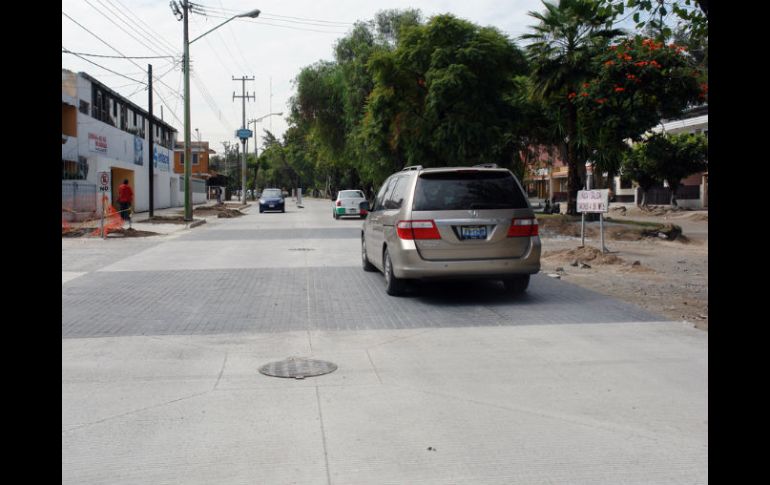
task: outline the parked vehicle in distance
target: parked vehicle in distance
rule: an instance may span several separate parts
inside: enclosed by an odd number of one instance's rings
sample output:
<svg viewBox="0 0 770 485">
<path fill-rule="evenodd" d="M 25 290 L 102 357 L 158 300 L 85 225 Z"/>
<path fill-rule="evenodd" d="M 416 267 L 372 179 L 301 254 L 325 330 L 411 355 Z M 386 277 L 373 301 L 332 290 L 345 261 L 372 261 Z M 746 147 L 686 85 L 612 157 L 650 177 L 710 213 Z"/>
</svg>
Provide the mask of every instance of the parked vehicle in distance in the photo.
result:
<svg viewBox="0 0 770 485">
<path fill-rule="evenodd" d="M 276 211 L 285 212 L 285 200 L 280 188 L 265 188 L 262 192 L 259 201 L 259 212 L 262 213 L 265 211 Z"/>
<path fill-rule="evenodd" d="M 402 294 L 409 279 L 500 279 L 510 294 L 520 294 L 528 288 L 530 275 L 539 272 L 541 247 L 537 220 L 520 183 L 511 171 L 491 165 L 424 169 L 420 166 L 408 167 L 390 176 L 382 185 L 362 229 L 361 240 L 362 262 L 364 271 L 381 271 L 384 275 L 386 292 L 391 295 Z"/>
<path fill-rule="evenodd" d="M 332 208 L 334 220 L 344 216 L 355 216 L 363 219 L 367 216 L 368 210 L 368 203 L 362 190 L 343 190 L 338 192 L 337 197 L 333 203 Z"/>
</svg>

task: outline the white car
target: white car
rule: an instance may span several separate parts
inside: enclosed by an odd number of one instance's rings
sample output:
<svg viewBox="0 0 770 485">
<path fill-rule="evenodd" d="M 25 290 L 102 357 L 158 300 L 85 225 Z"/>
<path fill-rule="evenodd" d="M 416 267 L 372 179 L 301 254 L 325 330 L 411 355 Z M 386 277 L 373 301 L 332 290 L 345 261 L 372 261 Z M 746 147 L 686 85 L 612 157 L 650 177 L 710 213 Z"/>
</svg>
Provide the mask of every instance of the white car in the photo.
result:
<svg viewBox="0 0 770 485">
<path fill-rule="evenodd" d="M 338 192 L 337 197 L 332 206 L 333 214 L 334 219 L 338 219 L 343 216 L 356 216 L 362 219 L 365 218 L 368 212 L 368 202 L 364 194 L 361 190 L 343 190 Z"/>
</svg>

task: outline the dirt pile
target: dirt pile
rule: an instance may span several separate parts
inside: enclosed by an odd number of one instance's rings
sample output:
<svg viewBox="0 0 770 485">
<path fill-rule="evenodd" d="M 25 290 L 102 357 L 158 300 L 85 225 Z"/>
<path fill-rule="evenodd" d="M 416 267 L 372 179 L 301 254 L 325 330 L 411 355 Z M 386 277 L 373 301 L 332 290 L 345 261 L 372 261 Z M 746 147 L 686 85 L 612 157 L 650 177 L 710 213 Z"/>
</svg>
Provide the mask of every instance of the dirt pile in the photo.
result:
<svg viewBox="0 0 770 485">
<path fill-rule="evenodd" d="M 188 222 L 184 220 L 184 216 L 154 216 L 151 218 L 149 218 L 145 221 L 140 221 L 143 222 L 158 224 L 185 224 Z"/>
<path fill-rule="evenodd" d="M 215 205 L 195 208 L 194 213 L 201 215 L 212 215 L 216 214 L 218 218 L 230 218 L 245 215 L 240 210 L 229 208 L 228 205 L 242 208 L 247 206 L 231 204 L 219 204 Z"/>
<path fill-rule="evenodd" d="M 72 238 L 83 237 L 89 235 L 95 231 L 98 231 L 98 227 L 62 227 L 62 237 Z"/>
<path fill-rule="evenodd" d="M 655 238 L 663 240 L 687 242 L 686 238 L 682 235 L 682 228 L 676 224 L 666 223 L 630 224 L 606 220 L 604 229 L 606 240 L 629 241 L 637 241 L 647 238 Z M 542 237 L 581 237 L 581 223 L 579 219 L 570 218 L 566 216 L 538 218 L 539 231 Z M 585 236 L 592 239 L 600 237 L 600 228 L 594 223 L 586 223 Z"/>
<path fill-rule="evenodd" d="M 682 236 L 682 231 L 681 227 L 675 224 L 669 224 L 664 224 L 658 227 L 654 227 L 642 229 L 641 234 L 644 237 L 655 237 L 667 240 L 676 240 Z"/>
<path fill-rule="evenodd" d="M 136 237 L 143 237 L 156 236 L 161 234 L 155 232 L 138 230 L 131 228 L 127 229 L 121 228 L 107 230 L 107 238 Z M 82 227 L 78 228 L 74 228 L 67 231 L 62 230 L 62 237 L 72 238 L 85 237 L 101 237 L 99 231 L 99 227 Z"/>
<path fill-rule="evenodd" d="M 575 266 L 582 264 L 613 265 L 626 264 L 623 259 L 613 254 L 604 253 L 596 247 L 588 246 L 574 249 L 566 249 L 555 251 L 546 251 L 542 256 L 543 259 L 550 262 L 565 262 Z"/>
<path fill-rule="evenodd" d="M 144 231 L 138 230 L 131 228 L 125 229 L 117 229 L 110 232 L 106 237 L 143 237 L 156 236 L 161 234 L 155 232 L 149 231 Z"/>
</svg>

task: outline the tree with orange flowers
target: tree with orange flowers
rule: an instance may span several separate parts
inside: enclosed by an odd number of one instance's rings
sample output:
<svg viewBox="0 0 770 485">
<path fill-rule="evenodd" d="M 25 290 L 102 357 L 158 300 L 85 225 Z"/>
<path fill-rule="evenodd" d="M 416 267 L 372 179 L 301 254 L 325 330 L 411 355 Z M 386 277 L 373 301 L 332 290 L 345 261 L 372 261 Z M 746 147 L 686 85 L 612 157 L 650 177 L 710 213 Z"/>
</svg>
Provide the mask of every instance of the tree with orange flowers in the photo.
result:
<svg viewBox="0 0 770 485">
<path fill-rule="evenodd" d="M 700 74 L 692 59 L 687 55 L 685 47 L 672 43 L 667 45 L 653 39 L 638 36 L 611 46 L 594 60 L 596 75 L 574 93 L 570 93 L 566 96 L 576 107 L 579 114 L 581 136 L 596 149 L 600 170 L 613 171 L 618 168 L 622 153 L 627 149 L 626 140 L 638 141 L 646 132 L 660 123 L 662 119 L 676 118 L 688 107 L 704 103 L 708 101 L 708 86 L 698 80 Z"/>
</svg>

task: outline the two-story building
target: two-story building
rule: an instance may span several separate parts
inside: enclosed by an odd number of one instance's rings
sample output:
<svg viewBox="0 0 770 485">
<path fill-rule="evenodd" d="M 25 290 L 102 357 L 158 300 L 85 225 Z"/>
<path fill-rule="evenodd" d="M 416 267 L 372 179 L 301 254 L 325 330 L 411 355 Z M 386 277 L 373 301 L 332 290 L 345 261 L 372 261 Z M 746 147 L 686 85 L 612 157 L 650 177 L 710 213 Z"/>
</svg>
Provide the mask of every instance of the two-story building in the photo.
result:
<svg viewBox="0 0 770 485">
<path fill-rule="evenodd" d="M 170 169 L 177 132 L 174 127 L 153 115 L 153 133 L 149 133 L 149 113 L 93 77 L 83 72 L 76 73 L 62 68 L 62 216 L 64 220 L 80 220 L 92 217 L 101 210 L 101 196 L 97 190 L 100 180 L 99 174 L 107 172 L 110 176 L 111 186 L 106 193 L 109 203 L 117 207 L 117 187 L 127 178 L 134 191 L 133 210 L 140 212 L 149 210 L 149 169 L 153 170 L 153 201 L 155 209 L 182 206 L 184 199 L 182 178 Z M 200 196 L 193 195 L 193 203 L 205 202 L 205 186 Z M 149 136 L 154 140 L 153 154 L 149 153 Z"/>
<path fill-rule="evenodd" d="M 194 142 L 190 142 L 192 159 L 191 164 L 191 179 L 206 180 L 213 175 L 209 165 L 209 156 L 217 153 L 209 147 L 209 141 L 202 141 Z M 176 142 L 174 150 L 174 172 L 180 174 L 184 174 L 184 142 Z"/>
</svg>

